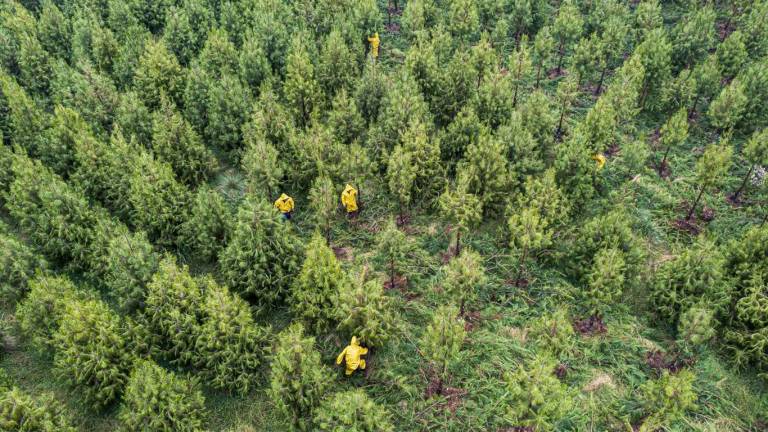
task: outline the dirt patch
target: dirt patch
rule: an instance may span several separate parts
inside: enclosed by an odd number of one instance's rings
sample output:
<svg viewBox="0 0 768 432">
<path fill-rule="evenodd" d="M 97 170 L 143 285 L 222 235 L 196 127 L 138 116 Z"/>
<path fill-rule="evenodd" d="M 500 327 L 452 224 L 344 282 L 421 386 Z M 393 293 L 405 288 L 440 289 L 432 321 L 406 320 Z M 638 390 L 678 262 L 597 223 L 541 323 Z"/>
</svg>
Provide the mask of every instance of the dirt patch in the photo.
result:
<svg viewBox="0 0 768 432">
<path fill-rule="evenodd" d="M 408 282 L 407 277 L 402 275 L 395 275 L 394 282 L 389 278 L 385 281 L 383 285 L 385 290 L 397 289 L 401 290 L 407 286 Z"/>
<path fill-rule="evenodd" d="M 556 68 L 549 70 L 547 73 L 548 78 L 551 80 L 565 75 L 564 71 L 557 68 Z"/>
<path fill-rule="evenodd" d="M 615 388 L 615 385 L 611 377 L 607 374 L 601 373 L 594 378 L 588 383 L 584 386 L 582 390 L 586 392 L 593 392 L 599 389 L 604 387 Z"/>
<path fill-rule="evenodd" d="M 573 326 L 574 330 L 584 336 L 589 336 L 605 334 L 607 331 L 607 327 L 601 317 L 593 315 L 593 316 L 583 319 L 574 321 Z"/>
<path fill-rule="evenodd" d="M 400 31 L 401 27 L 399 23 L 392 23 L 385 25 L 385 27 L 386 31 L 393 34 L 397 34 L 401 32 Z"/>
<path fill-rule="evenodd" d="M 410 215 L 404 214 L 402 215 L 398 215 L 396 218 L 396 223 L 398 227 L 402 227 L 407 225 L 411 223 L 411 219 Z"/>
<path fill-rule="evenodd" d="M 465 312 L 464 316 L 465 324 L 465 331 L 470 332 L 480 326 L 481 320 L 481 316 L 479 311 L 472 312 Z"/>
<path fill-rule="evenodd" d="M 657 129 L 649 136 L 651 147 L 655 149 L 658 149 L 661 136 L 661 134 L 660 129 Z"/>
<path fill-rule="evenodd" d="M 620 146 L 616 143 L 612 143 L 607 149 L 604 153 L 604 155 L 608 158 L 612 158 L 619 154 L 621 150 Z"/>
<path fill-rule="evenodd" d="M 534 426 L 513 426 L 507 428 L 501 429 L 500 428 L 498 432 L 535 432 L 536 430 Z"/>
<path fill-rule="evenodd" d="M 518 279 L 513 279 L 515 278 L 505 280 L 505 284 L 509 286 L 512 286 L 520 288 L 526 288 L 530 285 L 530 281 L 526 278 L 522 277 Z"/>
<path fill-rule="evenodd" d="M 447 251 L 443 252 L 440 253 L 440 259 L 443 264 L 448 264 L 456 255 L 456 251 L 455 246 L 450 246 Z"/>
<path fill-rule="evenodd" d="M 701 231 L 701 227 L 696 223 L 696 218 L 692 217 L 689 221 L 684 218 L 677 219 L 672 222 L 672 227 L 680 231 L 687 232 L 691 235 L 694 236 L 698 235 Z"/>
<path fill-rule="evenodd" d="M 527 342 L 528 329 L 524 328 L 514 327 L 508 327 L 503 330 L 509 337 L 518 341 L 523 344 Z"/>
<path fill-rule="evenodd" d="M 668 355 L 660 351 L 657 350 L 651 351 L 646 354 L 646 365 L 658 373 L 666 370 L 672 373 L 676 373 L 686 367 L 690 366 L 694 363 L 694 359 L 684 359 L 677 355 Z"/>
<path fill-rule="evenodd" d="M 705 222 L 711 222 L 715 217 L 715 212 L 713 208 L 706 206 L 704 206 L 701 213 L 701 219 Z"/>
<path fill-rule="evenodd" d="M 661 165 L 656 167 L 656 170 L 660 177 L 664 179 L 668 179 L 671 175 L 671 169 L 670 165 L 668 161 L 664 161 L 659 164 Z"/>
<path fill-rule="evenodd" d="M 453 414 L 455 414 L 456 410 L 460 407 L 463 402 L 463 398 L 468 392 L 463 389 L 452 387 L 447 387 L 443 389 L 442 394 L 446 399 L 445 407 Z"/>
<path fill-rule="evenodd" d="M 554 373 L 558 378 L 558 379 L 563 380 L 567 376 L 569 368 L 569 366 L 563 363 L 561 363 L 556 366 Z"/>
<path fill-rule="evenodd" d="M 337 259 L 343 261 L 348 261 L 352 259 L 352 256 L 350 248 L 334 246 L 332 249 Z"/>
</svg>

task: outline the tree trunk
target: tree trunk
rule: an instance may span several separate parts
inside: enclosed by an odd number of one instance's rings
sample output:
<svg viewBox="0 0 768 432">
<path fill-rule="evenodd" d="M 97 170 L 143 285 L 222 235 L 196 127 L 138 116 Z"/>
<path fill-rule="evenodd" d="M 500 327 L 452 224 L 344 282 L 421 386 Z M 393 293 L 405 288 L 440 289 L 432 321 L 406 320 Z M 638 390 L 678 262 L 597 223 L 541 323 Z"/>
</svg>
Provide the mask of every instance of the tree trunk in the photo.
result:
<svg viewBox="0 0 768 432">
<path fill-rule="evenodd" d="M 457 229 L 456 243 L 455 250 L 455 256 L 458 257 L 460 253 L 460 239 L 461 235 L 460 234 L 460 230 Z"/>
<path fill-rule="evenodd" d="M 669 153 L 671 149 L 671 146 L 668 146 L 665 152 L 658 171 L 659 173 L 660 176 L 667 159 Z"/>
<path fill-rule="evenodd" d="M 515 84 L 515 87 L 513 97 L 513 108 L 516 108 L 517 97 L 518 91 L 518 84 Z"/>
<path fill-rule="evenodd" d="M 565 102 L 564 102 L 562 107 L 557 129 L 555 134 L 555 138 L 559 140 L 561 136 L 562 132 L 562 127 L 564 119 L 566 109 L 566 105 Z"/>
<path fill-rule="evenodd" d="M 559 46 L 558 50 L 559 52 L 559 58 L 558 63 L 557 72 L 559 75 L 562 71 L 562 64 L 565 52 L 564 51 L 564 40 L 561 40 Z"/>
<path fill-rule="evenodd" d="M 689 211 L 687 215 L 685 221 L 689 221 L 693 215 L 695 211 L 706 187 L 706 185 L 702 185 L 700 189 L 700 191 L 693 205 Z"/>
<path fill-rule="evenodd" d="M 538 64 L 537 68 L 536 81 L 535 88 L 538 89 L 540 85 L 541 69 L 542 71 L 543 65 L 543 61 Z"/>
<path fill-rule="evenodd" d="M 647 80 L 643 85 L 640 102 L 639 103 L 639 107 L 641 110 L 644 109 L 646 99 L 649 92 L 649 86 Z"/>
<path fill-rule="evenodd" d="M 515 284 L 517 285 L 520 280 L 521 280 L 525 266 L 525 262 L 527 258 L 528 252 L 528 247 L 526 246 L 523 250 L 519 264 L 517 275 L 515 279 Z"/>
<path fill-rule="evenodd" d="M 604 80 L 608 67 L 606 66 L 601 73 L 601 75 L 599 81 L 598 86 L 595 92 L 595 95 L 599 95 L 601 91 Z"/>
<path fill-rule="evenodd" d="M 394 259 L 390 259 L 390 288 L 394 290 L 395 284 L 395 268 Z"/>
<path fill-rule="evenodd" d="M 737 201 L 740 195 L 744 190 L 749 179 L 754 169 L 755 165 L 756 164 L 752 164 L 749 169 L 748 172 L 744 178 L 738 190 L 733 194 L 732 199 L 734 202 Z"/>
<path fill-rule="evenodd" d="M 762 221 L 760 225 L 760 227 L 763 227 L 768 219 L 768 211 L 764 216 Z"/>
<path fill-rule="evenodd" d="M 698 93 L 693 102 L 693 104 L 688 113 L 688 119 L 691 119 L 696 111 L 696 107 L 699 101 L 700 97 L 700 94 L 699 96 Z"/>
</svg>

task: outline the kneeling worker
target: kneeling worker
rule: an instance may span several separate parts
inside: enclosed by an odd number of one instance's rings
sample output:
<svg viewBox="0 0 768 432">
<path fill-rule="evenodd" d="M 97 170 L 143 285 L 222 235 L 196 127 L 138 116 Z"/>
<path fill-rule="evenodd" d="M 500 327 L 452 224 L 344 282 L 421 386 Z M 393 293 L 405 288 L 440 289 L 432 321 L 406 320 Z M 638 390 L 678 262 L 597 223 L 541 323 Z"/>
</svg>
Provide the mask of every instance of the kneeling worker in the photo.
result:
<svg viewBox="0 0 768 432">
<path fill-rule="evenodd" d="M 357 215 L 358 211 L 357 197 L 358 191 L 351 185 L 347 184 L 341 195 L 341 202 L 345 207 L 348 216 L 353 217 Z"/>
<path fill-rule="evenodd" d="M 283 218 L 286 220 L 290 220 L 294 209 L 294 202 L 292 198 L 284 193 L 275 201 L 274 205 L 282 214 Z"/>
</svg>

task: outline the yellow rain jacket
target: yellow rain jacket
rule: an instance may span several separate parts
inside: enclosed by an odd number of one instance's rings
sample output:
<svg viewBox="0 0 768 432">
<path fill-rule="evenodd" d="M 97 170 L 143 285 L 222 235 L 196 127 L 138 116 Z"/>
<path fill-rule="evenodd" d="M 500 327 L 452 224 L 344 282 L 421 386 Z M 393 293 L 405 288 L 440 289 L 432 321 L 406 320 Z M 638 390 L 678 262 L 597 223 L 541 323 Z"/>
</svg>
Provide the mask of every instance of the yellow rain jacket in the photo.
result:
<svg viewBox="0 0 768 432">
<path fill-rule="evenodd" d="M 598 153 L 591 158 L 596 161 L 597 167 L 598 170 L 602 170 L 606 163 L 606 158 L 603 154 L 599 153 Z"/>
<path fill-rule="evenodd" d="M 274 205 L 280 212 L 284 213 L 288 213 L 294 210 L 294 203 L 293 199 L 284 193 L 275 201 Z"/>
<path fill-rule="evenodd" d="M 378 34 L 376 31 L 372 37 L 368 37 L 368 41 L 370 42 L 371 46 L 371 53 L 374 58 L 378 58 L 379 47 L 380 43 L 380 39 Z"/>
<path fill-rule="evenodd" d="M 361 359 L 361 356 L 366 355 L 369 349 L 360 347 L 357 338 L 353 336 L 350 343 L 337 357 L 336 364 L 340 365 L 343 359 L 346 363 L 345 375 L 351 375 L 356 369 L 365 369 L 366 363 L 364 359 Z"/>
<path fill-rule="evenodd" d="M 341 202 L 345 207 L 348 213 L 352 213 L 358 210 L 357 200 L 357 196 L 358 192 L 352 185 L 347 184 L 341 195 Z"/>
</svg>

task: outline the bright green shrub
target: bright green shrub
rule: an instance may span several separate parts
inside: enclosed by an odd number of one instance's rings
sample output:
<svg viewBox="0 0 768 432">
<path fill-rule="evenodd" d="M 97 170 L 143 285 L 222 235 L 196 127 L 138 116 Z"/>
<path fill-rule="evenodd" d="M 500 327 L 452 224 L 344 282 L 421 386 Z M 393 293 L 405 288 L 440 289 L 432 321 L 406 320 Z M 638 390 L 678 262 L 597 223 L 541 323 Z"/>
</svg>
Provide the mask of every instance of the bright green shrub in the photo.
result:
<svg viewBox="0 0 768 432">
<path fill-rule="evenodd" d="M 138 156 L 135 164 L 131 167 L 130 188 L 128 199 L 132 207 L 130 217 L 134 225 L 146 231 L 151 241 L 166 247 L 173 247 L 180 239 L 180 227 L 187 221 L 192 197 L 189 191 L 176 180 L 170 165 L 163 162 L 159 162 L 149 154 L 144 153 Z"/>
<path fill-rule="evenodd" d="M 160 263 L 158 270 L 148 285 L 144 313 L 150 331 L 158 340 L 157 349 L 173 363 L 192 364 L 197 360 L 195 346 L 200 332 L 199 328 L 204 316 L 203 308 L 205 296 L 204 289 L 195 278 L 190 275 L 187 267 L 178 265 L 173 257 L 167 255 Z"/>
<path fill-rule="evenodd" d="M 54 336 L 54 365 L 57 373 L 84 396 L 85 400 L 97 408 L 105 407 L 119 397 L 127 380 L 128 373 L 132 366 L 133 357 L 126 349 L 126 344 L 121 331 L 119 317 L 102 302 L 95 300 L 71 301 L 65 305 L 59 327 Z"/>
<path fill-rule="evenodd" d="M 436 310 L 431 322 L 419 342 L 419 347 L 431 364 L 439 380 L 446 379 L 450 368 L 457 360 L 466 336 L 466 332 L 463 319 L 458 316 L 459 310 L 452 306 L 441 306 Z"/>
<path fill-rule="evenodd" d="M 220 268 L 223 279 L 230 288 L 253 299 L 260 306 L 268 306 L 283 300 L 292 281 L 299 268 L 301 252 L 299 242 L 290 224 L 285 223 L 279 213 L 271 204 L 263 200 L 256 202 L 246 202 L 239 209 L 230 241 L 219 257 Z"/>
<path fill-rule="evenodd" d="M 390 421 L 390 416 L 386 409 L 373 402 L 363 390 L 358 389 L 337 393 L 324 401 L 317 410 L 314 417 L 315 426 L 317 431 L 334 432 L 340 431 L 351 432 L 390 432 L 395 430 Z"/>
<path fill-rule="evenodd" d="M 0 303 L 10 306 L 15 305 L 28 290 L 28 283 L 37 271 L 46 272 L 47 262 L 40 256 L 34 252 L 25 244 L 21 242 L 14 236 L 7 232 L 7 228 L 0 222 Z"/>
<path fill-rule="evenodd" d="M 175 102 L 180 100 L 181 93 L 184 87 L 184 70 L 162 40 L 154 41 L 150 40 L 145 46 L 145 50 L 140 58 L 133 78 L 135 90 L 146 106 L 152 109 L 159 107 L 163 93 Z"/>
<path fill-rule="evenodd" d="M 164 369 L 151 361 L 142 361 L 136 365 L 127 382 L 119 416 L 126 431 L 145 432 L 169 432 L 182 431 L 189 432 L 205 430 L 203 426 L 207 415 L 204 404 L 204 398 L 198 387 L 197 382 L 177 375 Z"/>
<path fill-rule="evenodd" d="M 339 293 L 345 285 L 349 283 L 347 276 L 343 271 L 334 253 L 320 234 L 316 232 L 307 246 L 306 255 L 300 271 L 295 279 L 291 289 L 291 298 L 289 302 L 294 315 L 304 321 L 308 328 L 319 334 L 331 327 L 336 317 L 335 309 Z"/>
<path fill-rule="evenodd" d="M 728 325 L 723 332 L 725 343 L 731 353 L 736 364 L 743 367 L 750 363 L 756 366 L 761 376 L 768 379 L 768 358 L 766 354 L 766 346 L 768 346 L 768 291 L 763 274 L 757 272 L 747 285 L 740 292 L 740 296 L 733 306 L 727 321 Z"/>
<path fill-rule="evenodd" d="M 391 287 L 395 287 L 395 278 L 398 272 L 402 273 L 402 268 L 410 258 L 410 254 L 415 249 L 415 245 L 411 239 L 402 231 L 397 227 L 394 219 L 389 219 L 383 229 L 378 232 L 376 238 L 376 258 L 382 262 L 382 269 L 386 274 Z"/>
<path fill-rule="evenodd" d="M 537 430 L 553 430 L 556 423 L 572 409 L 574 401 L 566 385 L 559 380 L 555 374 L 557 363 L 554 359 L 545 354 L 539 354 L 524 364 L 519 364 L 515 370 L 504 374 L 504 380 L 508 394 L 508 407 L 504 419 L 509 425 L 533 427 Z"/>
<path fill-rule="evenodd" d="M 298 323 L 294 323 L 277 335 L 277 342 L 271 362 L 270 384 L 267 393 L 272 400 L 281 416 L 285 419 L 291 431 L 312 431 L 311 422 L 315 410 L 321 402 L 330 386 L 331 378 L 331 372 L 322 363 L 321 358 L 315 347 L 315 340 L 311 337 L 305 337 L 303 326 Z"/>
<path fill-rule="evenodd" d="M 677 329 L 677 334 L 678 344 L 688 351 L 697 351 L 711 340 L 716 334 L 715 327 L 716 323 L 713 310 L 703 305 L 695 305 L 682 313 L 680 317 Z"/>
<path fill-rule="evenodd" d="M 203 134 L 207 142 L 227 151 L 239 151 L 242 146 L 242 127 L 249 118 L 252 107 L 252 100 L 249 90 L 235 74 L 224 74 L 220 79 L 213 81 L 208 92 L 207 123 Z"/>
<path fill-rule="evenodd" d="M 164 97 L 161 100 L 161 107 L 154 115 L 152 134 L 152 151 L 158 159 L 167 162 L 171 165 L 179 180 L 186 184 L 194 186 L 208 179 L 217 168 L 218 163 L 211 151 L 207 148 L 190 124 L 180 115 L 171 101 Z"/>
<path fill-rule="evenodd" d="M 647 415 L 639 429 L 640 432 L 651 432 L 670 425 L 685 415 L 687 411 L 696 408 L 696 401 L 698 396 L 694 388 L 695 374 L 689 370 L 683 370 L 674 375 L 665 370 L 660 378 L 653 380 L 649 380 L 640 388 L 641 394 L 640 399 Z"/>
<path fill-rule="evenodd" d="M 211 278 L 201 283 L 207 284 L 203 308 L 204 322 L 199 326 L 195 349 L 199 358 L 196 363 L 203 370 L 202 375 L 212 387 L 236 391 L 244 395 L 254 388 L 259 374 L 259 369 L 262 364 L 268 342 L 269 330 L 258 326 L 253 320 L 249 306 L 237 295 L 231 294 L 227 288 L 217 285 Z"/>
<path fill-rule="evenodd" d="M 651 293 L 651 301 L 664 319 L 673 321 L 677 320 L 680 314 L 696 304 L 703 302 L 717 313 L 724 311 L 730 297 L 730 286 L 724 275 L 725 259 L 721 250 L 711 241 L 701 236 L 692 247 L 684 250 L 675 258 L 662 264 L 656 273 Z"/>
<path fill-rule="evenodd" d="M 132 312 L 143 308 L 148 284 L 157 270 L 160 258 L 149 242 L 145 233 L 141 231 L 134 233 L 129 232 L 124 226 L 120 227 L 112 232 L 107 248 L 107 252 L 103 259 L 103 268 L 100 280 L 115 301 L 121 311 L 126 312 Z"/>
<path fill-rule="evenodd" d="M 470 249 L 465 249 L 461 254 L 450 261 L 444 268 L 443 275 L 442 288 L 448 295 L 453 303 L 460 305 L 460 313 L 464 313 L 466 303 L 472 303 L 477 297 L 477 289 L 484 284 L 486 280 L 485 270 L 482 257 L 476 252 Z"/>
<path fill-rule="evenodd" d="M 234 223 L 234 218 L 231 210 L 221 194 L 213 189 L 203 185 L 195 194 L 189 218 L 182 227 L 183 244 L 197 257 L 206 261 L 213 261 L 226 246 L 232 234 Z"/>
<path fill-rule="evenodd" d="M 532 321 L 528 334 L 540 349 L 551 353 L 557 358 L 569 355 L 575 346 L 575 333 L 569 313 L 567 309 L 561 307 Z"/>
<path fill-rule="evenodd" d="M 762 227 L 755 226 L 746 230 L 741 237 L 732 241 L 728 246 L 726 250 L 727 256 L 725 265 L 725 269 L 730 277 L 734 278 L 737 289 L 742 289 L 750 285 L 753 275 L 757 273 L 764 274 L 768 274 L 768 226 Z"/>
<path fill-rule="evenodd" d="M 11 144 L 19 146 L 33 157 L 42 157 L 45 143 L 45 134 L 40 132 L 46 129 L 50 121 L 45 112 L 38 108 L 34 101 L 13 78 L 0 71 L 0 99 L 3 105 L 3 115 L 2 134 Z"/>
<path fill-rule="evenodd" d="M 30 432 L 77 432 L 76 428 L 72 426 L 69 415 L 59 403 L 49 396 L 39 399 L 34 398 L 15 387 L 0 394 L 0 430 L 7 431 Z"/>
<path fill-rule="evenodd" d="M 367 347 L 379 347 L 384 345 L 395 331 L 398 322 L 392 300 L 384 293 L 382 281 L 378 278 L 365 281 L 366 269 L 364 269 L 348 283 L 341 286 L 338 298 L 338 317 L 339 321 L 338 328 L 345 332 L 345 340 L 355 336 Z"/>
<path fill-rule="evenodd" d="M 591 314 L 598 316 L 602 316 L 614 303 L 618 302 L 621 298 L 624 287 L 625 262 L 623 253 L 617 249 L 611 248 L 601 250 L 596 253 L 592 267 L 587 276 L 588 287 L 584 292 L 586 296 L 585 300 Z"/>
<path fill-rule="evenodd" d="M 29 293 L 23 301 L 16 307 L 16 315 L 22 335 L 29 340 L 32 347 L 40 352 L 50 351 L 53 346 L 53 338 L 59 327 L 61 318 L 64 313 L 65 304 L 84 297 L 70 280 L 63 277 L 39 276 L 29 282 Z"/>
</svg>

